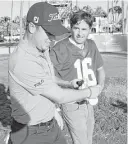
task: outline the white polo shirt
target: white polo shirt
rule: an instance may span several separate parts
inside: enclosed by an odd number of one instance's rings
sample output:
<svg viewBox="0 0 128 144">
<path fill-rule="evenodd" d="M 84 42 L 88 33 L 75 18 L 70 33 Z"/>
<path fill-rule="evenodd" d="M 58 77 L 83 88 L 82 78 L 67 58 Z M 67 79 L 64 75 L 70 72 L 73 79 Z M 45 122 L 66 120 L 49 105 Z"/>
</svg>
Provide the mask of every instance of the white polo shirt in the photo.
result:
<svg viewBox="0 0 128 144">
<path fill-rule="evenodd" d="M 12 111 L 12 115 L 16 121 L 17 121 L 24 124 L 33 125 L 37 124 L 41 122 L 45 122 L 51 120 L 54 116 L 55 106 L 53 102 L 46 98 L 40 95 L 41 93 L 43 96 L 43 91 L 48 91 L 55 84 L 52 79 L 52 72 L 51 67 L 48 63 L 46 57 L 43 53 L 39 52 L 36 48 L 34 49 L 28 46 L 27 42 L 25 41 L 21 41 L 18 46 L 10 56 L 9 61 L 9 72 L 10 70 L 9 77 L 9 86 L 11 99 Z"/>
</svg>

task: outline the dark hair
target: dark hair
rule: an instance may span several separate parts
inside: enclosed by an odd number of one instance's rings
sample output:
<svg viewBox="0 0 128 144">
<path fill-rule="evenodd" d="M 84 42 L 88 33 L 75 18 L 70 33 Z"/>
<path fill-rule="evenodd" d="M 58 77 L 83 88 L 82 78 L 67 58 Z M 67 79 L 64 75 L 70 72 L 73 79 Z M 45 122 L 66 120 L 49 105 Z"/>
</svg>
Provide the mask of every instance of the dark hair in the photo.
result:
<svg viewBox="0 0 128 144">
<path fill-rule="evenodd" d="M 90 14 L 82 10 L 80 10 L 78 11 L 73 13 L 70 18 L 70 24 L 71 28 L 80 21 L 84 20 L 89 26 L 91 28 L 93 24 L 94 20 L 94 17 Z"/>
</svg>

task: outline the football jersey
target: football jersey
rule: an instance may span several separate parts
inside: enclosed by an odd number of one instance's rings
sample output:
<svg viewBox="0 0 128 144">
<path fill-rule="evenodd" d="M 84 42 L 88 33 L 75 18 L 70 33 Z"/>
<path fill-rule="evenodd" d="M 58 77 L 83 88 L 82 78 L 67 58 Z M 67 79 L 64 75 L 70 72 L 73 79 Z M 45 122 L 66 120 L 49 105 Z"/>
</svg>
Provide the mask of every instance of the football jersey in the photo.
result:
<svg viewBox="0 0 128 144">
<path fill-rule="evenodd" d="M 94 41 L 87 39 L 84 45 L 84 48 L 82 49 L 78 48 L 77 46 L 70 42 L 69 38 L 67 38 L 59 42 L 51 49 L 50 53 L 50 57 L 52 62 L 54 66 L 55 71 L 55 75 L 60 78 L 67 81 L 70 81 L 74 79 L 82 79 L 87 80 L 88 84 L 88 86 L 92 86 L 97 84 L 96 72 L 98 68 L 99 68 L 103 66 L 103 61 L 101 56 Z"/>
</svg>

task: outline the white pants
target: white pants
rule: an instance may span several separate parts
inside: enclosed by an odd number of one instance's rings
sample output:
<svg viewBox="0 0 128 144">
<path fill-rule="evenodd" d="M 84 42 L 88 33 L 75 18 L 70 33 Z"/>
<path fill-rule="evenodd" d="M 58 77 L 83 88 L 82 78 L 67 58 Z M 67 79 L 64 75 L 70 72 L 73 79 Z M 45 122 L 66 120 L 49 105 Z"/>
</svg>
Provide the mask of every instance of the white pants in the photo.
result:
<svg viewBox="0 0 128 144">
<path fill-rule="evenodd" d="M 92 144 L 93 131 L 94 127 L 94 115 L 93 106 L 92 106 L 89 104 L 80 104 L 82 105 L 76 104 L 64 104 L 63 103 L 62 108 L 63 117 L 67 125 L 71 136 L 73 141 L 73 144 Z"/>
</svg>

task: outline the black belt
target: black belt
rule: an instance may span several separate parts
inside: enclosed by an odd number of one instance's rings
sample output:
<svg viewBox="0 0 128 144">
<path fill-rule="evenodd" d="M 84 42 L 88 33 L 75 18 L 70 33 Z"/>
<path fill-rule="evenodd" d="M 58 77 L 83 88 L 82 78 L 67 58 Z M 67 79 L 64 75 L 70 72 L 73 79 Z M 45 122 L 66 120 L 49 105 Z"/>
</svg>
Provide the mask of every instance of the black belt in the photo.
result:
<svg viewBox="0 0 128 144">
<path fill-rule="evenodd" d="M 89 102 L 87 100 L 83 100 L 81 101 L 75 102 L 80 105 L 84 104 L 88 104 Z"/>
<path fill-rule="evenodd" d="M 12 131 L 14 132 L 18 131 L 28 125 L 24 124 L 17 122 L 14 118 L 11 126 Z M 54 122 L 54 118 L 52 119 L 51 120 L 44 123 L 40 123 L 35 125 L 30 125 L 29 124 L 28 127 L 35 126 L 33 127 L 45 126 L 49 126 Z"/>
<path fill-rule="evenodd" d="M 41 126 L 49 126 L 54 122 L 54 118 L 52 119 L 51 120 L 44 123 L 40 123 L 35 125 L 29 125 L 32 126 L 38 127 Z"/>
</svg>

